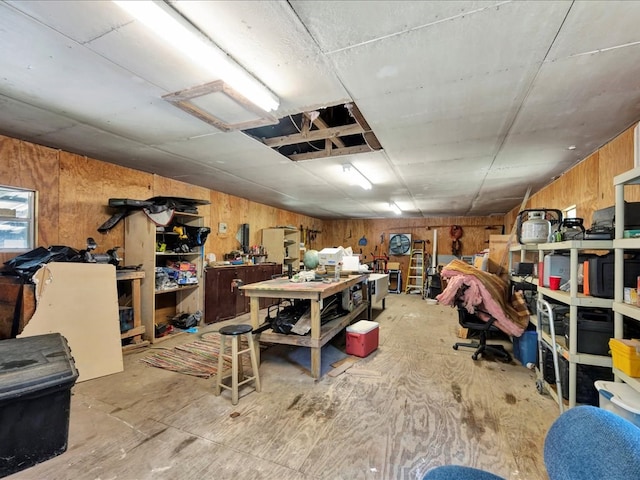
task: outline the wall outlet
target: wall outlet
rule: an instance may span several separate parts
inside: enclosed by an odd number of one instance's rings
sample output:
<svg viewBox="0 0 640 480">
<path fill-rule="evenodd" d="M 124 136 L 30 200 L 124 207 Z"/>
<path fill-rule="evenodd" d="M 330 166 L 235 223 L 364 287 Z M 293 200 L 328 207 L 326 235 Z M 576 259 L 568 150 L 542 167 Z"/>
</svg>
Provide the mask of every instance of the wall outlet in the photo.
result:
<svg viewBox="0 0 640 480">
<path fill-rule="evenodd" d="M 220 222 L 218 225 L 218 233 L 227 233 L 228 225 L 225 223 Z"/>
</svg>

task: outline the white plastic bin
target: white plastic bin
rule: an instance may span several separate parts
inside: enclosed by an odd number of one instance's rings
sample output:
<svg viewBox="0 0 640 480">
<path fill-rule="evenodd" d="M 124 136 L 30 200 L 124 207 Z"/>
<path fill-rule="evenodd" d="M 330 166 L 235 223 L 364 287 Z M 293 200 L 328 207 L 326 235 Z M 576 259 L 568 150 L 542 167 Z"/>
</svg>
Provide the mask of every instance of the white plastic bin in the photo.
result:
<svg viewBox="0 0 640 480">
<path fill-rule="evenodd" d="M 640 393 L 627 384 L 607 381 L 597 380 L 594 384 L 599 393 L 599 407 L 612 412 L 630 421 L 640 427 Z"/>
</svg>

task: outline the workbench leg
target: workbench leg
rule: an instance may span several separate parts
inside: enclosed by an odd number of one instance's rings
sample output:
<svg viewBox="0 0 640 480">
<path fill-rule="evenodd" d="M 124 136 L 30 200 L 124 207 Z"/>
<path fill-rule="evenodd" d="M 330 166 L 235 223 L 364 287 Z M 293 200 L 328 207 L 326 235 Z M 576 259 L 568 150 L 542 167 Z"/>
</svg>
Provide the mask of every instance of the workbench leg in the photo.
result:
<svg viewBox="0 0 640 480">
<path fill-rule="evenodd" d="M 321 347 L 311 347 L 311 371 L 313 379 L 319 379 L 321 372 Z"/>
<path fill-rule="evenodd" d="M 250 297 L 250 317 L 252 328 L 255 329 L 260 325 L 259 317 L 260 303 L 259 305 L 260 299 L 259 297 Z M 259 340 L 260 334 L 252 335 L 253 339 L 256 360 L 258 367 L 260 364 L 260 355 Z"/>
<path fill-rule="evenodd" d="M 313 300 L 311 302 L 311 338 L 319 341 L 321 330 L 321 322 L 319 301 Z M 319 380 L 321 373 L 321 347 L 311 347 L 311 369 L 312 377 Z"/>
</svg>

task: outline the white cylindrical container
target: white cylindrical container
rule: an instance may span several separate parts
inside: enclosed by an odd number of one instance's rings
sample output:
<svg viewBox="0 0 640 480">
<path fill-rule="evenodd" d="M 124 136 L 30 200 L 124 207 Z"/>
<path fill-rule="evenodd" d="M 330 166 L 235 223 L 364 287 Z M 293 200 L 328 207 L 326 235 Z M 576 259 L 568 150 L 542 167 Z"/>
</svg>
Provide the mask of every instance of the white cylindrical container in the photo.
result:
<svg viewBox="0 0 640 480">
<path fill-rule="evenodd" d="M 550 222 L 544 218 L 545 213 L 542 211 L 531 211 L 528 216 L 528 220 L 522 223 L 521 234 L 521 242 L 524 244 L 535 244 L 548 242 L 551 228 Z"/>
</svg>

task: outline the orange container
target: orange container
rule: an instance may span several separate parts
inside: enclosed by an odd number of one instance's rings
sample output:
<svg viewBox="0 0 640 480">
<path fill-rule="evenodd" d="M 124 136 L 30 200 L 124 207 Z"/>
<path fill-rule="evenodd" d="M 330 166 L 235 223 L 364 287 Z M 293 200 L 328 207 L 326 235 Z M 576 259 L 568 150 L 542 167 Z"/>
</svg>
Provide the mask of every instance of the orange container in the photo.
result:
<svg viewBox="0 0 640 480">
<path fill-rule="evenodd" d="M 632 377 L 640 377 L 640 340 L 620 339 L 610 339 L 609 346 L 611 350 L 612 356 L 613 367 Z"/>
</svg>

